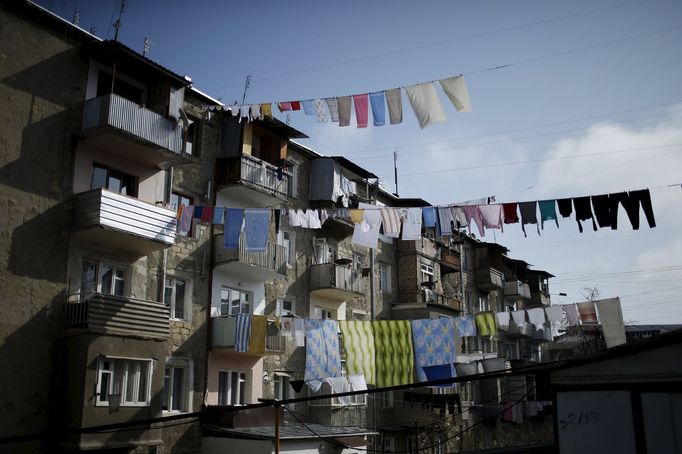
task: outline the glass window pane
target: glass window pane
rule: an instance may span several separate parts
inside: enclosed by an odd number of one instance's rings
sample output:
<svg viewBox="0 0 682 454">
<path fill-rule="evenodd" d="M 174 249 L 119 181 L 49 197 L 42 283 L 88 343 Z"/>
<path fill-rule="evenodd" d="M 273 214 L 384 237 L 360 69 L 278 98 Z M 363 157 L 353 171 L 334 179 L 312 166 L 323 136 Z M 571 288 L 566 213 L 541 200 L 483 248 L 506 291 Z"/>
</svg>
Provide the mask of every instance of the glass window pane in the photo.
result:
<svg viewBox="0 0 682 454">
<path fill-rule="evenodd" d="M 227 405 L 228 385 L 228 376 L 227 372 L 221 371 L 219 373 L 218 396 L 218 401 L 219 405 Z"/>
<path fill-rule="evenodd" d="M 126 388 L 125 397 L 124 401 L 129 403 L 134 402 L 135 398 L 136 384 L 136 377 L 139 373 L 139 364 L 131 362 L 128 362 L 126 369 L 127 369 L 126 378 Z"/>
<path fill-rule="evenodd" d="M 110 174 L 108 180 L 107 185 L 107 189 L 111 190 L 110 191 L 119 193 L 121 192 L 122 182 L 120 177 L 115 175 Z"/>
<path fill-rule="evenodd" d="M 112 266 L 106 263 L 102 263 L 101 288 L 101 293 L 106 294 L 112 294 L 112 282 L 114 270 Z"/>
<path fill-rule="evenodd" d="M 120 269 L 116 269 L 114 276 L 114 294 L 120 296 L 124 296 L 125 286 L 125 271 Z"/>
<path fill-rule="evenodd" d="M 183 404 L 184 376 L 185 369 L 177 367 L 173 369 L 173 373 L 172 410 L 183 410 Z"/>
<path fill-rule="evenodd" d="M 92 293 L 96 291 L 96 275 L 97 267 L 96 263 L 88 261 L 84 261 L 83 263 L 81 279 L 81 293 L 84 294 Z"/>
<path fill-rule="evenodd" d="M 244 404 L 245 402 L 245 388 L 246 388 L 245 384 L 246 380 L 245 373 L 239 373 L 239 382 L 240 380 L 239 387 L 239 398 L 238 403 L 240 404 Z"/>
<path fill-rule="evenodd" d="M 138 387 L 139 388 L 137 402 L 143 403 L 147 401 L 147 393 L 149 373 L 149 363 L 145 362 L 141 362 L 140 367 Z"/>
<path fill-rule="evenodd" d="M 172 382 L 171 373 L 171 368 L 167 367 L 165 369 L 164 378 L 163 401 L 163 407 L 162 405 L 163 410 L 169 410 L 169 405 L 171 393 L 171 386 Z"/>
<path fill-rule="evenodd" d="M 180 279 L 175 279 L 175 295 L 174 316 L 175 318 L 184 319 L 185 317 L 185 297 L 186 285 L 185 281 Z"/>
<path fill-rule="evenodd" d="M 109 391 L 111 376 L 111 371 L 103 371 L 101 375 L 101 379 L 99 401 L 102 402 L 108 402 Z"/>
<path fill-rule="evenodd" d="M 93 170 L 91 178 L 91 189 L 96 189 L 106 187 L 107 174 L 107 170 L 103 168 L 97 166 L 93 166 Z"/>
<path fill-rule="evenodd" d="M 231 404 L 238 404 L 243 403 L 239 399 L 240 396 L 239 391 L 240 384 L 239 383 L 239 377 L 238 373 L 232 372 L 231 375 L 230 392 L 231 390 Z"/>
</svg>

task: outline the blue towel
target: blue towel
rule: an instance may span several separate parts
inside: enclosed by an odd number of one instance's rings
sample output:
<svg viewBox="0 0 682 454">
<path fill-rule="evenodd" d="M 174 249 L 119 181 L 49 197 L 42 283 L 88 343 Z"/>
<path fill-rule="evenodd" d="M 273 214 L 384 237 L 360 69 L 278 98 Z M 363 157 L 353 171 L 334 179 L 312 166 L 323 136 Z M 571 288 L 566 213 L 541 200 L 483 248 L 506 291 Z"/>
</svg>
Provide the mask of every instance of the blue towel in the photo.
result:
<svg viewBox="0 0 682 454">
<path fill-rule="evenodd" d="M 247 209 L 244 211 L 245 225 L 245 252 L 266 252 L 267 248 L 267 244 L 271 211 L 270 209 Z"/>
<path fill-rule="evenodd" d="M 370 101 L 372 109 L 373 118 L 374 126 L 381 126 L 385 125 L 385 100 L 384 91 L 374 92 L 369 94 Z"/>
<path fill-rule="evenodd" d="M 314 103 L 312 99 L 308 99 L 310 100 L 302 100 L 300 101 L 305 115 L 316 115 L 316 111 L 314 105 Z"/>
<path fill-rule="evenodd" d="M 340 353 L 338 341 L 338 322 L 335 320 L 324 320 L 304 319 L 305 331 L 306 361 L 305 366 L 304 379 L 311 387 L 316 388 L 318 384 L 321 385 L 321 380 L 325 378 L 341 376 L 341 366 Z"/>
<path fill-rule="evenodd" d="M 449 318 L 441 318 L 437 319 L 420 319 L 411 321 L 412 332 L 415 363 L 415 367 L 419 381 L 425 381 L 429 380 L 425 370 L 427 366 L 433 366 L 444 365 L 452 369 L 452 364 L 456 359 L 455 330 L 455 324 L 453 319 Z M 454 372 L 450 370 L 448 376 L 443 378 L 452 377 Z"/>
<path fill-rule="evenodd" d="M 238 249 L 244 210 L 235 208 L 227 208 L 226 213 L 224 227 L 224 243 L 223 245 L 225 249 Z"/>
<path fill-rule="evenodd" d="M 467 316 L 460 316 L 455 318 L 455 323 L 458 333 L 459 337 L 476 336 L 476 328 L 474 322 L 474 318 L 471 314 Z"/>
<path fill-rule="evenodd" d="M 219 207 L 215 207 L 213 214 L 213 217 L 212 224 L 218 225 L 219 224 L 223 224 L 224 220 L 225 208 Z"/>
<path fill-rule="evenodd" d="M 558 221 L 555 204 L 555 198 L 550 200 L 544 200 L 538 201 L 538 204 L 540 211 L 541 226 L 544 230 L 544 221 L 550 220 L 554 220 L 558 228 L 559 226 Z"/>
<path fill-rule="evenodd" d="M 234 348 L 236 352 L 247 352 L 249 348 L 250 335 L 251 327 L 251 316 L 247 314 L 238 314 L 236 318 L 237 320 L 236 324 L 235 337 L 235 341 Z"/>
<path fill-rule="evenodd" d="M 203 207 L 201 206 L 196 206 L 195 205 L 194 210 L 193 218 L 198 219 L 199 219 L 202 217 L 203 211 Z"/>
<path fill-rule="evenodd" d="M 428 381 L 439 380 L 444 379 L 451 378 L 455 376 L 454 372 L 454 368 L 452 364 L 444 364 L 440 365 L 428 366 L 423 367 L 424 372 Z M 437 385 L 440 387 L 452 387 L 454 384 L 444 384 L 442 385 Z"/>
<path fill-rule="evenodd" d="M 422 209 L 423 219 L 423 223 L 425 228 L 432 228 L 436 227 L 436 216 L 434 207 L 424 207 Z"/>
</svg>

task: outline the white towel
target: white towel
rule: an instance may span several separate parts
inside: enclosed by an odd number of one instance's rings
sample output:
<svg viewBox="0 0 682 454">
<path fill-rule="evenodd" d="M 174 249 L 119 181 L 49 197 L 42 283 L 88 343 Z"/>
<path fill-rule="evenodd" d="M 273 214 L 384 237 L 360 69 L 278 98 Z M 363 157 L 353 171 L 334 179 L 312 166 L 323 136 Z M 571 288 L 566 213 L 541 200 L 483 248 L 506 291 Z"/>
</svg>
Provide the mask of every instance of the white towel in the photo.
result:
<svg viewBox="0 0 682 454">
<path fill-rule="evenodd" d="M 378 211 L 380 211 L 383 223 L 384 234 L 388 237 L 394 238 L 398 238 L 400 235 L 400 230 L 401 224 L 397 209 L 393 208 L 382 208 Z"/>
<path fill-rule="evenodd" d="M 580 323 L 580 318 L 575 302 L 570 304 L 564 305 L 562 307 L 566 315 L 567 323 L 570 326 L 576 325 Z"/>
<path fill-rule="evenodd" d="M 458 111 L 471 112 L 472 108 L 466 83 L 463 76 L 462 75 L 439 80 L 439 82 L 445 93 Z"/>
<path fill-rule="evenodd" d="M 515 325 L 520 326 L 519 327 L 524 325 L 526 316 L 525 318 L 526 313 L 523 309 L 519 311 L 515 311 L 511 312 L 512 318 L 515 324 Z"/>
<path fill-rule="evenodd" d="M 500 229 L 503 233 L 504 214 L 503 216 L 502 204 L 491 204 L 489 205 L 483 205 L 479 206 L 481 213 L 484 227 L 492 229 Z"/>
<path fill-rule="evenodd" d="M 541 307 L 537 308 L 527 309 L 528 316 L 530 323 L 534 325 L 536 330 L 540 330 L 544 329 L 545 319 L 545 313 L 544 308 Z"/>
<path fill-rule="evenodd" d="M 329 377 L 324 379 L 330 386 L 333 394 L 343 393 L 351 391 L 350 386 L 348 379 L 344 376 L 338 377 Z M 351 403 L 351 396 L 343 396 L 338 398 L 341 404 L 347 405 Z"/>
<path fill-rule="evenodd" d="M 451 206 L 450 209 L 456 226 L 458 223 L 460 228 L 468 227 L 468 220 L 466 215 L 462 207 L 458 206 Z"/>
<path fill-rule="evenodd" d="M 429 82 L 405 87 L 405 90 L 412 107 L 422 129 L 433 123 L 441 123 L 447 120 L 433 83 Z"/>
<path fill-rule="evenodd" d="M 545 308 L 545 312 L 549 321 L 552 323 L 561 322 L 563 321 L 564 312 L 562 306 L 550 306 Z"/>
<path fill-rule="evenodd" d="M 319 217 L 319 213 L 318 210 L 310 209 L 312 210 L 306 210 L 306 217 L 308 221 L 308 228 L 313 229 L 320 229 L 321 227 L 321 221 Z"/>
<path fill-rule="evenodd" d="M 360 203 L 358 208 L 363 209 L 363 222 L 355 224 L 352 240 L 353 244 L 370 248 L 377 248 L 382 221 L 380 211 L 376 209 L 375 205 Z"/>
<path fill-rule="evenodd" d="M 509 327 L 510 321 L 510 313 L 507 311 L 502 312 L 496 313 L 496 316 L 498 327 L 502 329 L 506 329 Z"/>
<path fill-rule="evenodd" d="M 304 320 L 300 318 L 293 318 L 293 327 L 295 343 L 296 347 L 305 347 L 305 339 Z"/>
<path fill-rule="evenodd" d="M 296 211 L 296 215 L 297 215 L 300 221 L 300 227 L 305 228 L 309 228 L 309 218 L 306 212 L 300 209 Z"/>
<path fill-rule="evenodd" d="M 293 227 L 300 227 L 301 225 L 301 220 L 299 215 L 296 210 L 290 209 L 288 211 L 289 225 Z"/>
<path fill-rule="evenodd" d="M 422 208 L 409 208 L 407 211 L 407 215 L 405 220 L 403 224 L 402 240 L 419 240 L 421 236 L 422 218 Z"/>
<path fill-rule="evenodd" d="M 366 381 L 364 375 L 351 375 L 347 377 L 351 387 L 352 391 L 363 391 L 368 389 Z"/>
<path fill-rule="evenodd" d="M 626 339 L 621 304 L 619 298 L 614 298 L 596 301 L 595 304 L 598 311 L 607 348 L 609 348 L 626 343 Z"/>
</svg>

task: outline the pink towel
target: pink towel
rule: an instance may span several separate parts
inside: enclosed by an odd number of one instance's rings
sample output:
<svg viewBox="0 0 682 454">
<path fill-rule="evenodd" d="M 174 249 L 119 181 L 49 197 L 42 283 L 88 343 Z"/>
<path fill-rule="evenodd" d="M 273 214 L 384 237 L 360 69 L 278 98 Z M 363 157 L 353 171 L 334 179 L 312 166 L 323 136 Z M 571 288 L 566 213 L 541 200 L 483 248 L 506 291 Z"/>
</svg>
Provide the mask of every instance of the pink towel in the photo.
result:
<svg viewBox="0 0 682 454">
<path fill-rule="evenodd" d="M 353 95 L 353 99 L 355 108 L 357 124 L 357 128 L 366 128 L 368 123 L 368 95 L 366 92 L 365 94 Z"/>
<path fill-rule="evenodd" d="M 481 237 L 485 237 L 485 233 L 482 214 L 479 206 L 475 205 L 471 205 L 467 206 L 462 206 L 467 220 L 467 224 L 469 229 L 469 233 L 471 233 L 471 220 L 473 220 L 478 228 Z"/>
<path fill-rule="evenodd" d="M 287 111 L 291 111 L 292 109 L 291 103 L 289 102 L 282 102 L 278 103 L 278 109 L 281 111 L 279 112 Z"/>
<path fill-rule="evenodd" d="M 503 226 L 504 216 L 501 204 L 491 204 L 489 205 L 480 205 L 479 208 L 482 214 L 483 224 L 485 228 L 498 229 L 503 230 Z"/>
</svg>

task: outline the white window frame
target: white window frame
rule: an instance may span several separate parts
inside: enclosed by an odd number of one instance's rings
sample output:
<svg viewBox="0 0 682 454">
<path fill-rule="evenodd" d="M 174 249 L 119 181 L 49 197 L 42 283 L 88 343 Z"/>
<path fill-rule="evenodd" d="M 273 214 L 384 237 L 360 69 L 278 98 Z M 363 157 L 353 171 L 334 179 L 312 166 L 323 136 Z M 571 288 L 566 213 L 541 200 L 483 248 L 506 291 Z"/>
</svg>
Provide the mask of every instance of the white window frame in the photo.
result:
<svg viewBox="0 0 682 454">
<path fill-rule="evenodd" d="M 235 316 L 241 313 L 244 314 L 251 314 L 253 309 L 252 305 L 253 299 L 253 293 L 234 288 L 227 286 L 222 286 L 220 295 L 219 310 L 221 316 Z M 232 292 L 238 292 L 240 295 L 239 311 L 233 311 Z M 227 302 L 228 303 L 223 303 L 223 291 L 229 291 L 229 296 Z M 227 313 L 223 313 L 223 306 L 227 304 Z M 242 310 L 244 306 L 247 308 L 246 313 Z M 246 300 L 242 299 L 243 295 L 247 297 Z"/>
<path fill-rule="evenodd" d="M 313 317 L 316 319 L 325 320 L 330 319 L 328 320 L 336 319 L 336 311 L 320 306 L 314 305 L 312 311 Z"/>
<path fill-rule="evenodd" d="M 379 262 L 379 289 L 384 293 L 391 293 L 391 268 L 390 264 Z"/>
<path fill-rule="evenodd" d="M 191 359 L 169 357 L 166 361 L 164 372 L 164 387 L 162 407 L 169 407 L 162 410 L 165 413 L 182 413 L 191 411 L 191 394 L 190 383 L 192 383 L 192 363 Z M 174 370 L 183 370 L 183 380 L 179 408 L 174 408 L 176 403 L 174 394 L 175 386 L 175 377 Z M 166 405 L 166 398 L 168 398 L 168 405 Z M 170 369 L 170 375 L 167 374 Z M 167 396 L 166 392 L 170 392 Z"/>
<path fill-rule="evenodd" d="M 434 271 L 434 266 L 427 263 L 421 262 L 420 265 L 420 283 L 427 282 L 434 282 L 435 278 Z"/>
<path fill-rule="evenodd" d="M 128 293 L 129 272 L 128 267 L 118 264 L 112 262 L 88 258 L 83 258 L 81 266 L 82 271 L 85 267 L 85 263 L 90 263 L 95 265 L 95 275 L 94 292 L 109 295 L 125 297 Z M 115 292 L 105 293 L 103 291 L 103 282 L 105 265 L 110 267 L 113 271 L 111 278 L 110 287 Z M 123 289 L 121 294 L 115 294 L 116 282 L 123 282 Z M 85 282 L 83 282 L 83 272 L 81 272 L 81 292 L 85 293 Z M 123 276 L 121 277 L 116 276 L 118 271 Z"/>
<path fill-rule="evenodd" d="M 96 391 L 95 406 L 110 406 L 110 400 L 100 400 L 103 375 L 109 376 L 107 396 L 114 394 L 120 394 L 121 397 L 120 402 L 120 407 L 146 407 L 150 406 L 151 398 L 151 386 L 153 374 L 154 360 L 143 358 L 129 358 L 105 356 L 100 356 L 98 362 Z M 141 363 L 147 363 L 146 391 L 145 401 L 126 401 L 126 395 L 128 391 L 129 374 L 135 374 L 133 386 L 140 387 L 141 370 L 135 370 L 135 365 L 139 364 L 141 369 Z M 115 366 L 116 361 L 125 365 L 119 371 Z M 106 362 L 111 362 L 111 369 L 103 369 Z M 117 376 L 117 372 L 121 372 L 123 376 L 119 379 Z M 134 389 L 133 392 L 138 395 L 138 391 Z"/>
<path fill-rule="evenodd" d="M 356 270 L 362 270 L 365 266 L 366 261 L 366 257 L 365 254 L 358 252 L 354 251 L 352 254 L 352 268 Z"/>
<path fill-rule="evenodd" d="M 278 232 L 277 239 L 277 244 L 285 248 L 285 260 L 286 266 L 290 268 L 294 266 L 296 261 L 295 246 L 295 232 L 286 229 L 282 229 Z M 285 235 L 289 237 L 285 239 Z"/>
<path fill-rule="evenodd" d="M 295 298 L 287 296 L 286 298 L 276 300 L 276 317 L 293 316 L 296 314 L 296 303 Z M 287 302 L 289 305 L 289 309 L 286 308 Z"/>
<path fill-rule="evenodd" d="M 191 322 L 191 280 L 179 277 L 171 276 L 167 276 L 164 284 L 163 303 L 169 307 L 170 313 L 170 318 L 174 320 L 184 321 Z M 184 282 L 183 309 L 184 317 L 176 317 L 177 289 L 177 284 L 178 280 Z M 170 301 L 166 300 L 166 290 L 170 290 Z M 170 282 L 170 287 L 167 283 Z"/>
<path fill-rule="evenodd" d="M 489 309 L 489 294 L 487 293 L 478 293 L 478 310 L 481 312 L 490 310 Z"/>
<path fill-rule="evenodd" d="M 222 369 L 218 371 L 218 405 L 231 405 L 238 406 L 245 405 L 249 401 L 247 394 L 249 373 L 245 370 L 232 370 Z M 232 402 L 232 378 L 233 374 L 238 374 L 237 381 L 238 388 L 236 392 L 237 399 L 243 392 L 243 402 L 237 403 Z M 221 374 L 226 374 L 227 378 L 225 383 L 226 387 L 223 389 L 220 385 L 220 378 Z"/>
<path fill-rule="evenodd" d="M 274 399 L 280 400 L 286 400 L 292 398 L 293 393 L 291 392 L 293 391 L 290 384 L 290 374 L 276 372 L 273 381 L 273 395 Z"/>
</svg>

